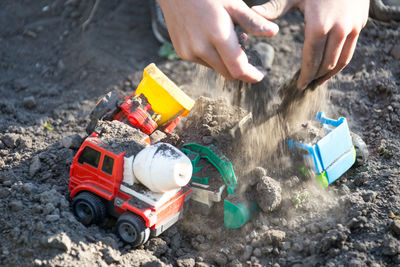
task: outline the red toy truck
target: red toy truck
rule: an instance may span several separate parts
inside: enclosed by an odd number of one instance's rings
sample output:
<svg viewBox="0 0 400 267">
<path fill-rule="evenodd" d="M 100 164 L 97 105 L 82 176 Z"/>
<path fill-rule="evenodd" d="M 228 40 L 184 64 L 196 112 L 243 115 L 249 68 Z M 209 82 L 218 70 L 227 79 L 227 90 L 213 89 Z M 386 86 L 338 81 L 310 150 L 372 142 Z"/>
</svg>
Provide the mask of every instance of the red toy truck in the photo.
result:
<svg viewBox="0 0 400 267">
<path fill-rule="evenodd" d="M 73 211 L 76 217 L 85 225 L 102 222 L 107 214 L 117 217 L 116 232 L 123 241 L 136 247 L 146 242 L 150 235 L 158 236 L 180 218 L 185 203 L 190 197 L 191 189 L 186 186 L 192 176 L 192 166 L 190 160 L 182 152 L 171 145 L 164 143 L 160 143 L 150 146 L 147 135 L 138 130 L 118 121 L 100 121 L 96 129 L 82 144 L 74 158 L 70 170 L 70 177 L 69 188 Z"/>
<path fill-rule="evenodd" d="M 99 120 L 119 120 L 140 130 L 145 133 L 151 135 L 157 128 L 168 134 L 173 131 L 177 124 L 181 121 L 181 117 L 187 116 L 194 104 L 194 100 L 187 95 L 172 81 L 164 74 L 152 63 L 145 68 L 143 74 L 143 78 L 136 90 L 131 95 L 124 97 L 116 91 L 112 91 L 108 93 L 100 99 L 90 115 L 90 122 L 86 130 L 88 134 L 91 134 L 95 128 Z"/>
</svg>

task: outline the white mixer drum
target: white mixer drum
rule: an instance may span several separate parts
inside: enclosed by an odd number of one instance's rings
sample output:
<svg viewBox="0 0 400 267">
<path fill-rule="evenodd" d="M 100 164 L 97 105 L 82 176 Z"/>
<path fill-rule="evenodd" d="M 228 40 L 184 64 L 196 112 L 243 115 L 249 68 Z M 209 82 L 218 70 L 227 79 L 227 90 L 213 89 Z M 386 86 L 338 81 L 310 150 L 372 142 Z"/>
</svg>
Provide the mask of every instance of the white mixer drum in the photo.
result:
<svg viewBox="0 0 400 267">
<path fill-rule="evenodd" d="M 185 186 L 190 181 L 192 174 L 192 165 L 188 157 L 183 153 L 172 145 L 165 143 L 157 143 L 157 144 L 147 147 L 140 151 L 136 156 L 133 163 L 133 170 L 135 177 L 144 185 L 153 192 L 165 192 Z"/>
</svg>

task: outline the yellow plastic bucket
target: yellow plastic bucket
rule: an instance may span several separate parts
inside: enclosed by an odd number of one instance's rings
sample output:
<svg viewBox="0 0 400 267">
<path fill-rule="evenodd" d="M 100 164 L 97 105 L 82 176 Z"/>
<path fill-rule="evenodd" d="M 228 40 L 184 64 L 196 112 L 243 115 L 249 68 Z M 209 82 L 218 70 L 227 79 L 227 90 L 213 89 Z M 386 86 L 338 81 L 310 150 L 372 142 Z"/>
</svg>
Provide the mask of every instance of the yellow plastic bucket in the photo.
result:
<svg viewBox="0 0 400 267">
<path fill-rule="evenodd" d="M 144 94 L 152 107 L 153 111 L 161 115 L 161 119 L 158 123 L 159 126 L 174 119 L 178 116 L 187 116 L 192 108 L 195 102 L 161 71 L 157 67 L 153 62 L 144 69 L 143 78 L 138 87 L 135 93 L 137 95 Z"/>
</svg>

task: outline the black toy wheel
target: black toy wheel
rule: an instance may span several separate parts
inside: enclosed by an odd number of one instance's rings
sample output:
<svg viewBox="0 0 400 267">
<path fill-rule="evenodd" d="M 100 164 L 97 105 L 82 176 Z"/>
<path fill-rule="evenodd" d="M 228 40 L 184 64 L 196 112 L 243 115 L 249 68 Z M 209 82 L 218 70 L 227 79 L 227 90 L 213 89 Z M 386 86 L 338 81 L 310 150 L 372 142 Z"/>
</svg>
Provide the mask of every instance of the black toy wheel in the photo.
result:
<svg viewBox="0 0 400 267">
<path fill-rule="evenodd" d="M 359 135 L 355 134 L 356 133 L 351 132 L 351 135 L 352 141 L 356 151 L 356 160 L 354 165 L 355 167 L 362 166 L 366 161 L 369 155 L 369 152 L 366 144 Z"/>
<path fill-rule="evenodd" d="M 103 222 L 105 219 L 106 213 L 106 209 L 105 205 L 99 197 L 89 192 L 82 192 L 76 196 L 73 200 L 72 206 L 74 214 L 81 223 L 85 225 L 96 224 Z"/>
<path fill-rule="evenodd" d="M 99 120 L 112 120 L 114 115 L 116 115 L 120 111 L 119 107 L 124 98 L 116 91 L 112 91 L 108 93 L 100 100 L 92 111 L 89 117 L 90 121 L 86 129 L 87 134 L 91 134 L 95 129 Z"/>
<path fill-rule="evenodd" d="M 150 235 L 150 229 L 146 227 L 144 222 L 142 218 L 135 214 L 128 212 L 123 214 L 118 218 L 116 226 L 116 230 L 118 235 L 124 242 L 129 244 L 135 247 L 139 246 L 145 243 L 148 239 Z"/>
</svg>

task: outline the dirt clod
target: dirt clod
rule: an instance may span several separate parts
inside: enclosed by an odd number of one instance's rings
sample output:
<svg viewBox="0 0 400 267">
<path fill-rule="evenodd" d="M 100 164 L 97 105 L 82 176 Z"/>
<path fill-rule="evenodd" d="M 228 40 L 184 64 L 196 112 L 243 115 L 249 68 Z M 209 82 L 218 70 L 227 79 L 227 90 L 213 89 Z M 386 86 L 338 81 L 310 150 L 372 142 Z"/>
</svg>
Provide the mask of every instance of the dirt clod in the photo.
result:
<svg viewBox="0 0 400 267">
<path fill-rule="evenodd" d="M 281 197 L 282 190 L 280 186 L 279 182 L 267 176 L 263 176 L 257 184 L 256 189 L 257 191 L 256 196 L 257 202 L 261 209 L 265 212 L 270 212 L 276 210 L 279 206 L 281 204 L 282 196 Z"/>
</svg>

